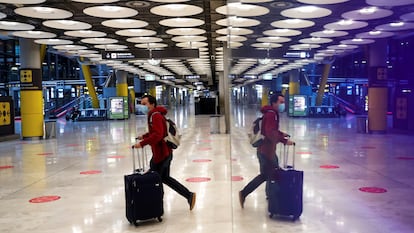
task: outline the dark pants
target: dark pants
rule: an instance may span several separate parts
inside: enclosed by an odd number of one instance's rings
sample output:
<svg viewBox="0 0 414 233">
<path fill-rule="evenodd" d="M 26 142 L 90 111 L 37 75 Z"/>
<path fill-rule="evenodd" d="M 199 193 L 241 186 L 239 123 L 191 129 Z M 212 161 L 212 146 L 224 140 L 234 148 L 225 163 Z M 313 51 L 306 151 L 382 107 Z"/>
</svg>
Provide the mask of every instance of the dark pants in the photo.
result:
<svg viewBox="0 0 414 233">
<path fill-rule="evenodd" d="M 176 180 L 170 176 L 170 167 L 173 156 L 171 155 L 163 161 L 157 164 L 153 163 L 152 159 L 150 162 L 150 170 L 154 171 L 160 174 L 163 183 L 167 185 L 188 200 L 191 196 L 191 192 L 184 186 Z"/>
<path fill-rule="evenodd" d="M 266 186 L 266 195 L 268 195 L 268 182 L 274 177 L 275 169 L 279 167 L 278 163 L 278 159 L 276 155 L 272 156 L 272 159 L 268 159 L 267 156 L 264 155 L 257 152 L 257 156 L 259 161 L 260 169 L 260 174 L 258 175 L 245 186 L 242 191 L 241 190 L 243 196 L 246 197 L 265 181 L 267 181 Z"/>
</svg>

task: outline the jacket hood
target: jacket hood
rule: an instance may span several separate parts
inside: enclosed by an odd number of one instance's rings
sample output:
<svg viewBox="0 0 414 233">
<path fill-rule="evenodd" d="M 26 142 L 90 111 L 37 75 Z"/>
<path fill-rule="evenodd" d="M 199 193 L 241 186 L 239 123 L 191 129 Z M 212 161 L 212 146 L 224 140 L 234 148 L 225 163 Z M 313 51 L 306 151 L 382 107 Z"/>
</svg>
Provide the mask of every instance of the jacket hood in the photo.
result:
<svg viewBox="0 0 414 233">
<path fill-rule="evenodd" d="M 161 106 L 158 106 L 156 107 L 151 111 L 149 113 L 150 116 L 153 112 L 159 112 L 163 115 L 166 115 L 168 111 L 167 110 L 165 107 Z"/>
<path fill-rule="evenodd" d="M 276 112 L 273 108 L 272 106 L 268 105 L 264 106 L 261 108 L 261 111 L 263 114 L 269 111 L 273 111 Z"/>
</svg>

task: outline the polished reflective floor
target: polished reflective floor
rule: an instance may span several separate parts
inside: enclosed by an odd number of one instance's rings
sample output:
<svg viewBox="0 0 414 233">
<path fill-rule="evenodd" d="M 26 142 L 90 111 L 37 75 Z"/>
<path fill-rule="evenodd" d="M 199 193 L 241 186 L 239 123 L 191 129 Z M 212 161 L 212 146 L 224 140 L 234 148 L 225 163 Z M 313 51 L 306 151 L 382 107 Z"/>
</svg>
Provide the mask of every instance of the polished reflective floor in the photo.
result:
<svg viewBox="0 0 414 233">
<path fill-rule="evenodd" d="M 210 134 L 210 116 L 196 116 L 187 108 L 171 109 L 169 115 L 180 127 L 183 135 L 182 144 L 174 153 L 171 175 L 197 194 L 197 204 L 191 212 L 186 200 L 165 186 L 164 206 L 165 212 L 162 222 L 152 221 L 143 222 L 137 227 L 130 225 L 125 216 L 125 207 L 123 175 L 132 172 L 131 146 L 137 134 L 145 131 L 146 118 L 142 116 L 133 116 L 127 121 L 69 122 L 57 120 L 57 137 L 53 139 L 25 141 L 18 140 L 0 143 L 0 232 L 63 233 L 99 233 L 158 232 L 168 233 L 187 232 L 299 232 L 314 233 L 347 232 L 351 233 L 392 232 L 414 232 L 414 136 L 390 133 L 381 135 L 356 133 L 355 116 L 339 118 L 294 118 L 282 117 L 281 129 L 290 133 L 297 144 L 295 154 L 296 169 L 304 171 L 304 210 L 300 219 L 294 222 L 284 219 L 269 219 L 267 211 L 267 203 L 263 184 L 246 199 L 244 210 L 240 207 L 237 192 L 259 172 L 255 150 L 247 142 L 247 130 L 258 114 L 254 107 L 232 107 L 231 120 L 231 134 Z M 221 131 L 224 132 L 224 119 L 221 119 Z"/>
</svg>

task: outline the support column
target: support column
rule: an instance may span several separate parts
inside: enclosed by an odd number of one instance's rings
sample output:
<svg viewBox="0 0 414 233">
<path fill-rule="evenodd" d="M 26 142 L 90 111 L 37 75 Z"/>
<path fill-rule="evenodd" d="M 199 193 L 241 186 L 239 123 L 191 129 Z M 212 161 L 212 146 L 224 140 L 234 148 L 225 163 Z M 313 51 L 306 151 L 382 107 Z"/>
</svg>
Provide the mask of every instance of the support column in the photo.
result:
<svg viewBox="0 0 414 233">
<path fill-rule="evenodd" d="M 292 95 L 299 94 L 300 90 L 299 74 L 299 70 L 297 69 L 293 70 L 292 69 L 289 73 L 289 95 Z"/>
<path fill-rule="evenodd" d="M 43 101 L 42 88 L 42 82 L 40 45 L 34 43 L 32 39 L 19 38 L 20 50 L 20 60 L 21 64 L 20 75 L 20 86 L 21 116 L 21 131 L 23 139 L 38 138 L 43 137 L 44 131 Z"/>
<path fill-rule="evenodd" d="M 269 98 L 268 94 L 269 92 L 269 88 L 263 85 L 262 92 L 261 102 L 261 106 L 265 106 L 269 104 Z"/>
<path fill-rule="evenodd" d="M 386 62 L 387 56 L 387 41 L 384 39 L 380 40 L 376 40 L 376 42 L 369 47 L 369 57 L 368 61 L 369 67 L 368 78 L 369 82 L 368 95 L 368 126 L 369 132 L 380 133 L 386 133 L 387 127 L 387 116 L 388 98 L 387 75 L 387 66 Z"/>
<path fill-rule="evenodd" d="M 327 79 L 328 79 L 331 67 L 331 63 L 327 63 L 329 64 L 324 64 L 323 70 L 320 81 L 319 86 L 319 87 L 316 100 L 316 106 L 318 106 L 322 105 L 325 88 L 325 87 L 327 83 Z"/>
<path fill-rule="evenodd" d="M 127 97 L 128 96 L 128 92 L 127 75 L 128 74 L 126 71 L 120 70 L 116 70 L 115 75 L 116 73 L 116 84 L 117 96 Z"/>
<path fill-rule="evenodd" d="M 81 63 L 81 67 L 84 78 L 86 82 L 86 85 L 88 89 L 89 95 L 91 98 L 92 104 L 92 108 L 99 108 L 99 102 L 95 88 L 95 87 L 93 83 L 92 77 L 89 65 Z"/>
<path fill-rule="evenodd" d="M 230 133 L 230 100 L 231 96 L 230 89 L 230 80 L 229 76 L 230 60 L 232 57 L 230 48 L 228 48 L 227 43 L 223 43 L 223 75 L 222 79 L 219 80 L 219 85 L 223 85 L 222 86 L 223 91 L 220 93 L 220 97 L 223 101 L 224 105 L 224 112 L 221 112 L 221 114 L 224 114 L 225 122 L 225 133 L 228 134 Z"/>
</svg>

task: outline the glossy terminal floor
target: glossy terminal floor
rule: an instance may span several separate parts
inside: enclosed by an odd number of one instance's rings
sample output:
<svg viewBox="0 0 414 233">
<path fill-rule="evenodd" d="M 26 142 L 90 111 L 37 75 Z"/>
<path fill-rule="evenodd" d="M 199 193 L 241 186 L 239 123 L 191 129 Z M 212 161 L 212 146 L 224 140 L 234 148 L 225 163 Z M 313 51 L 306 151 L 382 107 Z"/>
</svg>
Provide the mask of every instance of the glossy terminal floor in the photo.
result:
<svg viewBox="0 0 414 233">
<path fill-rule="evenodd" d="M 231 120 L 232 134 L 210 134 L 210 116 L 196 116 L 187 109 L 173 110 L 168 114 L 182 128 L 183 138 L 181 147 L 176 150 L 171 174 L 197 194 L 197 202 L 194 211 L 189 211 L 187 201 L 166 186 L 164 201 L 165 213 L 163 222 L 150 221 L 142 223 L 138 228 L 130 225 L 125 218 L 125 208 L 123 175 L 131 172 L 131 145 L 137 132 L 144 131 L 146 118 L 134 115 L 128 121 L 66 122 L 63 118 L 57 121 L 58 134 L 56 139 L 25 141 L 17 140 L 0 143 L 0 233 L 116 233 L 139 232 L 169 233 L 196 232 L 224 232 L 257 233 L 261 232 L 352 233 L 367 233 L 414 232 L 414 136 L 390 133 L 383 135 L 356 134 L 355 117 L 307 119 L 282 117 L 281 129 L 288 131 L 297 143 L 296 154 L 296 168 L 305 171 L 304 192 L 304 213 L 297 222 L 268 218 L 263 185 L 247 198 L 244 209 L 240 208 L 237 193 L 259 171 L 254 149 L 248 144 L 246 131 L 258 113 L 245 107 L 233 107 Z M 55 201 L 37 203 L 49 199 L 40 197 L 48 197 Z M 365 187 L 374 193 L 360 191 Z"/>
</svg>

